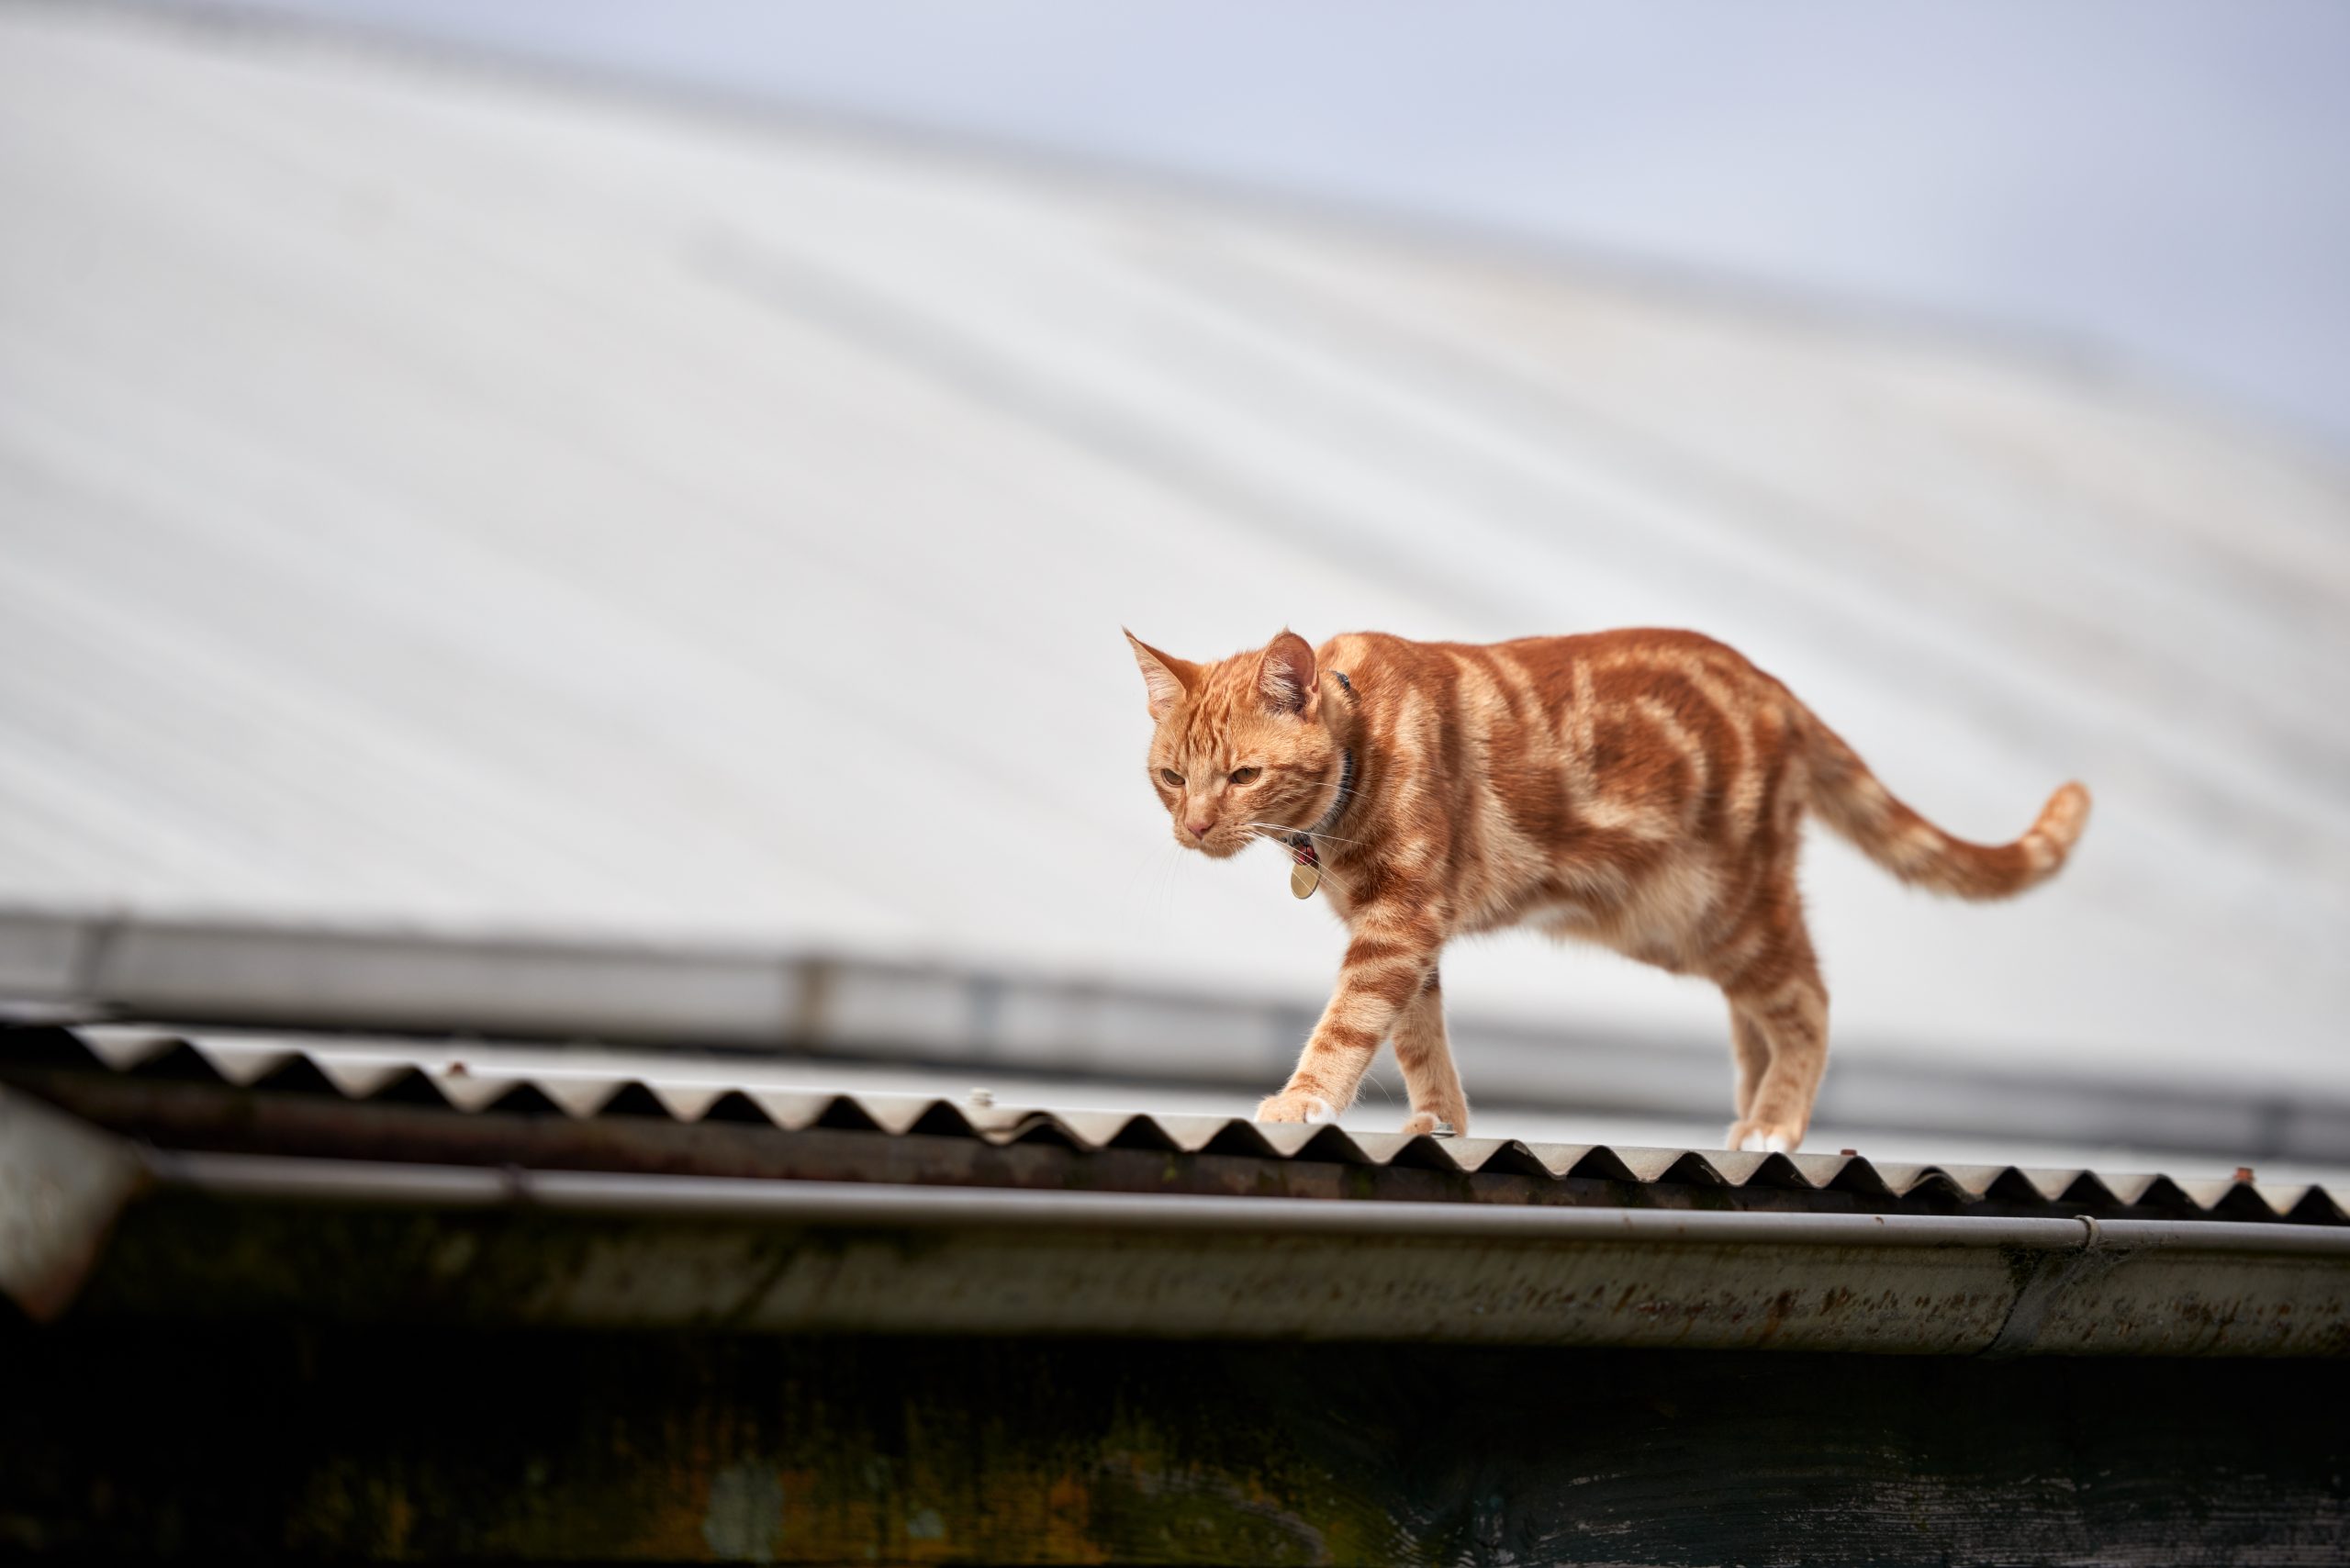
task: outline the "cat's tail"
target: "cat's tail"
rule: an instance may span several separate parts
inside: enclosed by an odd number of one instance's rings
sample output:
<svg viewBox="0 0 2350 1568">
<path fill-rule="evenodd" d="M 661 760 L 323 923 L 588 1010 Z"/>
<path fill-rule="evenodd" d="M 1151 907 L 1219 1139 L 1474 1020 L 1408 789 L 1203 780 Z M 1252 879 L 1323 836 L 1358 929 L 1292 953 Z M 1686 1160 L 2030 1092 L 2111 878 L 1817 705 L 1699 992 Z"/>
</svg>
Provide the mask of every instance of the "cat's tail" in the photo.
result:
<svg viewBox="0 0 2350 1568">
<path fill-rule="evenodd" d="M 1812 805 L 1827 824 L 1904 882 L 1972 901 L 2012 897 L 2050 878 L 2064 865 L 2088 816 L 2091 797 L 2079 782 L 2066 782 L 2050 797 L 2032 826 L 2019 839 L 1998 846 L 1974 843 L 1948 834 L 1895 797 L 1842 739 L 1807 712 Z"/>
</svg>

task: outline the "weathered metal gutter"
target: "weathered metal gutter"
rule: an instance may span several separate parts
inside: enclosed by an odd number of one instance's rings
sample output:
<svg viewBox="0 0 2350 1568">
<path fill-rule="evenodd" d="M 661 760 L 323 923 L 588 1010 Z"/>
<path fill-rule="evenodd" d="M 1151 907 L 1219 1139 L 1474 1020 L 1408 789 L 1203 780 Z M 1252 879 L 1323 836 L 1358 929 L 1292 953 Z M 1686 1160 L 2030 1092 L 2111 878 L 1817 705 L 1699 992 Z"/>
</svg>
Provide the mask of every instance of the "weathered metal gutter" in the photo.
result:
<svg viewBox="0 0 2350 1568">
<path fill-rule="evenodd" d="M 1318 1236 L 1455 1238 L 1584 1241 L 1625 1238 L 1736 1245 L 1999 1248 L 2040 1251 L 2189 1248 L 2203 1251 L 2332 1256 L 2350 1263 L 2350 1229 L 2259 1226 L 2242 1222 L 1946 1217 L 1897 1215 L 1806 1215 L 1536 1207 L 1465 1207 L 1454 1204 L 932 1188 L 863 1182 L 785 1182 L 463 1167 L 148 1150 L 141 1157 L 159 1182 L 227 1197 L 462 1207 L 523 1205 L 558 1212 L 700 1219 L 744 1218 L 817 1226 L 896 1226 L 924 1229 L 999 1228 L 1025 1230 L 1258 1231 Z"/>
<path fill-rule="evenodd" d="M 279 1157 L 145 1151 L 152 1194 L 130 1209 L 89 1296 L 95 1311 L 312 1312 L 341 1318 L 827 1331 L 1402 1340 L 1956 1354 L 2350 1355 L 2350 1231 L 2229 1223 L 1669 1212 L 1010 1191 L 355 1163 Z"/>
</svg>

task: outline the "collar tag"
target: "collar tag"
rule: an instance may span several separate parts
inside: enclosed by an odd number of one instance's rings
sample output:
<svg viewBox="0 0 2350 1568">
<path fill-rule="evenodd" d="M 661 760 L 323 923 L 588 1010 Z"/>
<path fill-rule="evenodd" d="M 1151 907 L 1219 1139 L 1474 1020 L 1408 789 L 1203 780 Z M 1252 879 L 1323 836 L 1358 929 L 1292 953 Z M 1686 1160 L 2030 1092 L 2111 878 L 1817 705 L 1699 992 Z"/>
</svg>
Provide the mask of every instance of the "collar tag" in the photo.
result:
<svg viewBox="0 0 2350 1568">
<path fill-rule="evenodd" d="M 1290 879 L 1291 890 L 1295 898 L 1303 900 L 1310 897 L 1317 890 L 1321 877 L 1321 870 L 1314 849 L 1310 844 L 1293 853 L 1294 862 Z"/>
</svg>

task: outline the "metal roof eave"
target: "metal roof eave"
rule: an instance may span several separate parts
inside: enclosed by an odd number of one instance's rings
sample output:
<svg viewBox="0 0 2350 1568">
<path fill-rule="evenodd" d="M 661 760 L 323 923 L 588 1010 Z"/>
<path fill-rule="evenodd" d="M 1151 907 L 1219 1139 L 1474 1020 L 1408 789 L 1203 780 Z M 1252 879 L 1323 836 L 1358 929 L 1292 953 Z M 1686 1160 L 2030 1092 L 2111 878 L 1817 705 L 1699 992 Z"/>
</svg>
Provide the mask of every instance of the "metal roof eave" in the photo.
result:
<svg viewBox="0 0 2350 1568">
<path fill-rule="evenodd" d="M 13 1272 L 7 1288 L 36 1316 L 63 1310 L 80 1263 L 95 1260 L 84 1302 L 92 1313 L 198 1316 L 288 1313 L 356 1321 L 722 1328 L 754 1332 L 1012 1333 L 1829 1350 L 1941 1354 L 2339 1355 L 2350 1352 L 2350 1230 L 2232 1223 L 1635 1211 L 934 1188 L 383 1163 L 139 1148 L 10 1096 L 11 1117 L 62 1136 L 10 1139 L 6 1174 L 20 1192 L 57 1179 L 57 1162 L 86 1170 L 93 1138 L 107 1145 L 106 1166 L 134 1170 L 104 1204 L 17 1207 L 9 1253 L 53 1260 L 34 1295 Z"/>
</svg>

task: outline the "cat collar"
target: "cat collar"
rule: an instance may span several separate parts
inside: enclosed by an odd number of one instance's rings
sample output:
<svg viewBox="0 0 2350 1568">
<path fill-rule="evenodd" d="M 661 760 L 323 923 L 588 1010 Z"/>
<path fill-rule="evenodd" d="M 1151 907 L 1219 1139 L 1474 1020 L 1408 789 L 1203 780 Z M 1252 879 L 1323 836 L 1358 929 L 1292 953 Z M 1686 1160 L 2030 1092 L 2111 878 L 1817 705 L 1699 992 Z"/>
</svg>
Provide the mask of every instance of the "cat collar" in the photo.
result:
<svg viewBox="0 0 2350 1568">
<path fill-rule="evenodd" d="M 1318 856 L 1313 839 L 1336 826 L 1351 801 L 1357 763 L 1350 747 L 1342 751 L 1342 770 L 1337 790 L 1330 808 L 1311 828 L 1287 834 L 1286 841 L 1298 866 L 1318 867 Z M 1332 674 L 1351 700 L 1353 695 L 1351 684 L 1345 673 L 1333 670 Z"/>
</svg>

